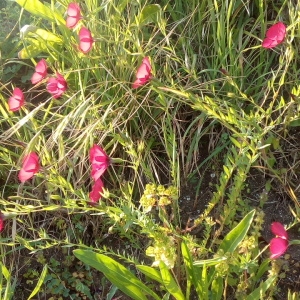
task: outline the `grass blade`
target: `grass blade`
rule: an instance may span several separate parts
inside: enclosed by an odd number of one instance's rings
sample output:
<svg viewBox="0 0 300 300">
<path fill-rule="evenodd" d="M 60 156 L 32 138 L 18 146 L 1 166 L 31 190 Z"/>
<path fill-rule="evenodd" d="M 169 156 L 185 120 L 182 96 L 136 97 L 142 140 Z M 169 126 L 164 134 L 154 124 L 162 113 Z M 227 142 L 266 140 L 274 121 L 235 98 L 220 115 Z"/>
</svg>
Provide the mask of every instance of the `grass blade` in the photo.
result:
<svg viewBox="0 0 300 300">
<path fill-rule="evenodd" d="M 32 292 L 28 298 L 28 300 L 30 299 L 37 294 L 41 287 L 44 281 L 47 274 L 48 268 L 47 263 L 44 267 L 39 279 L 35 288 Z"/>
</svg>

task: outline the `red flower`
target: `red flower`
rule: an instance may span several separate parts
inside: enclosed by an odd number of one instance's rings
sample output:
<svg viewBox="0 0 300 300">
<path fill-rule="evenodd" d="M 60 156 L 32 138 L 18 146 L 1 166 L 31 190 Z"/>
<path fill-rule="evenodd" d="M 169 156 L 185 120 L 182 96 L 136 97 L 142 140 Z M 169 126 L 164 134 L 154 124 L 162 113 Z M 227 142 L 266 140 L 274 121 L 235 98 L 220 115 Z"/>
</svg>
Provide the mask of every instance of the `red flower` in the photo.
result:
<svg viewBox="0 0 300 300">
<path fill-rule="evenodd" d="M 68 5 L 67 12 L 68 18 L 67 16 L 66 25 L 69 28 L 73 28 L 76 26 L 80 19 L 82 19 L 80 8 L 78 4 L 73 2 Z"/>
<path fill-rule="evenodd" d="M 151 67 L 150 62 L 148 57 L 145 57 L 142 61 L 142 63 L 138 69 L 137 71 L 136 78 L 136 79 L 132 85 L 132 88 L 136 89 L 137 88 L 145 84 L 149 81 L 150 81 L 152 75 L 151 72 Z"/>
<path fill-rule="evenodd" d="M 24 157 L 22 167 L 18 175 L 19 179 L 22 183 L 31 178 L 40 170 L 39 158 L 37 154 L 34 152 L 32 152 L 30 153 Z"/>
<path fill-rule="evenodd" d="M 35 73 L 32 75 L 31 80 L 32 84 L 34 84 L 38 83 L 44 79 L 47 75 L 47 67 L 48 67 L 46 62 L 45 59 L 41 59 L 37 64 L 35 68 Z"/>
<path fill-rule="evenodd" d="M 262 43 L 262 47 L 267 48 L 272 48 L 278 45 L 284 40 L 286 33 L 286 27 L 282 22 L 278 22 L 270 27 L 267 31 L 266 33 L 266 37 L 263 41 Z"/>
<path fill-rule="evenodd" d="M 271 232 L 278 237 L 274 238 L 270 241 L 270 245 L 271 259 L 275 259 L 279 257 L 286 252 L 287 249 L 289 244 L 288 239 L 288 235 L 283 225 L 279 222 L 273 222 L 271 225 Z"/>
<path fill-rule="evenodd" d="M 8 102 L 9 110 L 12 111 L 16 111 L 20 109 L 24 104 L 24 97 L 23 93 L 20 88 L 15 88 L 13 91 L 13 95 L 9 98 Z"/>
<path fill-rule="evenodd" d="M 91 50 L 94 40 L 92 36 L 90 31 L 87 28 L 83 27 L 82 27 L 79 32 L 79 47 L 80 51 L 84 53 L 88 53 Z"/>
<path fill-rule="evenodd" d="M 99 201 L 101 198 L 101 194 L 103 191 L 104 184 L 100 178 L 98 178 L 95 182 L 89 195 L 90 200 L 92 205 Z"/>
<path fill-rule="evenodd" d="M 2 232 L 3 231 L 5 226 L 4 217 L 2 213 L 0 211 L 0 232 Z"/>
<path fill-rule="evenodd" d="M 56 77 L 49 78 L 47 85 L 47 87 L 46 87 L 49 93 L 52 94 L 53 98 L 60 98 L 63 93 L 67 90 L 67 83 L 63 76 L 59 73 L 57 71 L 56 76 Z"/>
<path fill-rule="evenodd" d="M 93 146 L 90 150 L 90 161 L 92 165 L 92 178 L 96 181 L 99 179 L 102 174 L 103 174 L 110 164 L 110 159 L 109 157 L 101 147 L 97 145 L 93 145 Z"/>
</svg>

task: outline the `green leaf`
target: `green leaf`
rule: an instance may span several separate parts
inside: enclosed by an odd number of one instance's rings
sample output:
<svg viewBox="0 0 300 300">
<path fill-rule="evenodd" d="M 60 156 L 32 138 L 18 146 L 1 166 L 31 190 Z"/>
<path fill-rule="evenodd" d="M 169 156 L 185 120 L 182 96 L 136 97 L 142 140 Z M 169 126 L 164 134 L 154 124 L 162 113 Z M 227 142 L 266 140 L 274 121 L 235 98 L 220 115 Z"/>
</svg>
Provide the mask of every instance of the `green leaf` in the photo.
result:
<svg viewBox="0 0 300 300">
<path fill-rule="evenodd" d="M 211 289 L 211 293 L 212 297 L 211 298 L 215 300 L 220 300 L 222 298 L 223 290 L 223 278 L 220 277 L 216 277 L 212 282 Z"/>
<path fill-rule="evenodd" d="M 257 288 L 250 294 L 244 299 L 247 300 L 251 300 L 266 299 L 265 297 L 265 293 L 272 284 L 276 278 L 276 276 L 273 276 L 269 278 Z"/>
<path fill-rule="evenodd" d="M 239 142 L 234 138 L 231 136 L 229 137 L 232 143 L 238 148 L 242 148 L 241 144 L 239 143 L 241 142 Z"/>
<path fill-rule="evenodd" d="M 16 4 L 17 3 L 27 11 L 31 14 L 42 18 L 47 20 L 51 22 L 57 22 L 65 25 L 65 21 L 63 17 L 58 13 L 54 11 L 42 3 L 41 1 L 37 0 L 15 0 Z"/>
<path fill-rule="evenodd" d="M 35 288 L 32 292 L 28 298 L 28 300 L 32 298 L 33 296 L 37 294 L 41 287 L 44 281 L 47 274 L 47 269 L 48 271 L 47 265 L 47 263 L 44 267 L 39 279 Z"/>
<path fill-rule="evenodd" d="M 183 241 L 181 244 L 181 249 L 184 262 L 186 268 L 188 284 L 189 282 L 189 281 L 193 284 L 196 290 L 199 297 L 202 296 L 201 291 L 202 290 L 200 281 L 197 273 L 199 273 L 198 269 L 195 269 L 193 265 L 192 256 L 191 258 L 190 252 L 185 242 Z M 187 295 L 188 300 L 189 299 L 189 295 Z"/>
<path fill-rule="evenodd" d="M 32 40 L 31 44 L 20 50 L 18 54 L 19 59 L 27 59 L 36 57 L 42 52 L 46 51 L 46 48 L 44 44 L 43 43 L 36 40 Z"/>
<path fill-rule="evenodd" d="M 160 272 L 152 267 L 147 266 L 143 265 L 136 265 L 136 268 L 142 272 L 143 274 L 152 279 L 162 284 L 163 284 L 163 281 Z"/>
<path fill-rule="evenodd" d="M 146 6 L 142 9 L 142 10 L 139 16 L 139 25 L 146 25 L 150 23 L 157 23 L 160 21 L 161 17 L 161 9 L 160 5 L 156 4 L 151 4 Z"/>
<path fill-rule="evenodd" d="M 270 259 L 265 259 L 260 265 L 257 272 L 256 272 L 255 276 L 255 280 L 258 281 L 260 280 L 264 273 L 268 271 L 269 269 L 269 265 Z"/>
<path fill-rule="evenodd" d="M 205 265 L 208 266 L 212 266 L 217 264 L 227 259 L 227 257 L 219 257 L 215 258 L 205 260 L 197 261 L 193 262 L 194 266 L 201 266 Z"/>
<path fill-rule="evenodd" d="M 300 240 L 293 240 L 288 243 L 291 245 L 296 245 L 300 244 Z"/>
<path fill-rule="evenodd" d="M 300 119 L 296 119 L 292 121 L 288 124 L 288 125 L 292 127 L 299 127 L 300 125 Z"/>
<path fill-rule="evenodd" d="M 33 26 L 29 25 L 26 25 L 22 27 L 20 31 L 20 36 L 23 38 L 30 37 L 38 39 L 41 39 L 46 42 L 61 43 L 62 43 L 62 38 L 57 35 L 52 33 L 52 32 Z"/>
<path fill-rule="evenodd" d="M 225 252 L 223 253 L 229 252 L 233 252 L 244 238 L 246 235 L 252 222 L 253 218 L 255 214 L 255 210 L 253 210 L 247 214 L 240 222 L 240 223 L 227 234 L 221 243 L 219 247 L 219 250 L 223 250 Z"/>
<path fill-rule="evenodd" d="M 8 270 L 5 265 L 4 265 L 1 263 L 0 262 L 1 268 L 1 275 L 3 274 L 6 280 L 9 281 L 11 276 L 10 272 Z"/>
<path fill-rule="evenodd" d="M 46 30 L 34 26 L 28 25 L 24 25 L 20 31 L 20 35 L 25 42 L 26 47 L 21 50 L 18 54 L 19 58 L 22 59 L 34 58 L 35 57 L 42 52 L 49 52 L 49 49 L 57 48 L 62 45 L 62 39 L 58 36 Z"/>
<path fill-rule="evenodd" d="M 113 259 L 105 255 L 96 253 L 88 250 L 77 249 L 73 251 L 74 255 L 80 260 L 86 264 L 102 272 L 107 278 L 111 282 L 127 295 L 133 299 L 140 300 L 147 300 L 146 294 L 150 295 L 156 299 L 161 300 L 158 296 L 127 269 L 119 263 Z"/>
<path fill-rule="evenodd" d="M 161 261 L 159 265 L 162 279 L 163 281 L 163 283 L 167 291 L 177 300 L 185 300 L 185 298 L 179 286 L 174 279 L 167 267 L 166 264 Z"/>
<path fill-rule="evenodd" d="M 207 270 L 207 266 L 205 265 L 203 265 L 202 269 L 202 273 L 200 279 L 199 278 L 201 289 L 201 299 L 205 300 L 208 299 L 209 299 L 208 294 L 208 285 Z"/>
</svg>

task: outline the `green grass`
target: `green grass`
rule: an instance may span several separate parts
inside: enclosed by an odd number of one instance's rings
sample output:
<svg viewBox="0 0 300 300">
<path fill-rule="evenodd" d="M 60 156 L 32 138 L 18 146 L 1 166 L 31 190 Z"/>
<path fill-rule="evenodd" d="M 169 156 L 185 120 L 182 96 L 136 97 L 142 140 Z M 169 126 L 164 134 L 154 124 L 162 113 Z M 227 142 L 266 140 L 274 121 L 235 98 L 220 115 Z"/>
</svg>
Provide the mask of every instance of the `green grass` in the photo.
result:
<svg viewBox="0 0 300 300">
<path fill-rule="evenodd" d="M 43 7 L 47 13 L 41 16 L 41 10 L 33 7 L 37 0 L 23 4 L 22 0 L 17 0 L 32 16 L 12 14 L 9 19 L 21 26 L 30 23 L 44 30 L 39 37 L 30 32 L 18 40 L 17 50 L 23 59 L 13 59 L 6 50 L 1 62 L 0 103 L 0 153 L 1 211 L 7 215 L 6 227 L 0 238 L 3 275 L 0 279 L 3 299 L 12 299 L 22 261 L 18 262 L 17 256 L 64 247 L 88 249 L 115 256 L 122 263 L 151 265 L 149 257 L 156 266 L 160 266 L 160 276 L 165 276 L 181 289 L 187 300 L 194 292 L 205 299 L 250 298 L 264 292 L 266 299 L 279 292 L 275 286 L 279 273 L 269 260 L 266 248 L 260 245 L 259 237 L 264 235 L 270 222 L 263 212 L 265 203 L 270 199 L 261 200 L 253 221 L 249 226 L 236 248 L 224 253 L 224 237 L 235 229 L 244 217 L 254 208 L 248 193 L 257 193 L 264 197 L 264 189 L 249 191 L 248 181 L 256 170 L 269 177 L 264 187 L 270 193 L 279 189 L 288 200 L 291 225 L 299 227 L 299 203 L 297 199 L 297 163 L 290 161 L 286 144 L 299 146 L 292 136 L 299 123 L 298 39 L 299 21 L 293 1 L 203 1 L 161 1 L 158 6 L 154 1 L 108 1 L 89 0 L 80 5 L 84 18 L 81 22 L 89 29 L 96 40 L 90 53 L 84 55 L 77 50 L 77 31 L 66 28 L 64 21 L 68 1 L 51 1 Z M 105 192 L 99 206 L 93 207 L 88 204 L 91 187 L 89 151 L 93 144 L 101 145 L 114 162 L 104 174 Z M 49 73 L 62 72 L 68 83 L 68 89 L 61 99 L 54 100 L 47 92 L 44 84 L 33 87 L 29 82 L 35 64 L 44 57 L 49 65 Z M 40 156 L 42 168 L 33 179 L 20 184 L 17 178 L 23 155 L 35 150 Z M 287 36 L 284 42 L 272 50 L 262 48 L 261 43 L 267 29 L 279 20 L 287 24 Z M 150 56 L 153 76 L 150 83 L 136 90 L 131 87 L 136 71 L 144 56 Z M 195 198 L 191 202 L 200 204 L 200 211 L 190 224 L 185 224 L 184 207 L 180 201 L 187 186 L 192 188 Z M 26 104 L 19 112 L 8 112 L 7 101 L 14 87 L 21 87 L 25 94 Z M 121 240 L 127 247 L 125 252 L 108 244 L 106 237 L 112 235 Z M 178 294 L 167 285 L 157 291 L 160 298 Z M 216 263 L 195 268 L 192 262 L 215 258 Z M 149 212 L 139 202 L 144 198 L 154 200 L 154 207 Z M 209 175 L 212 171 L 217 175 L 216 184 L 209 185 Z M 200 197 L 207 187 L 211 188 L 210 198 L 205 200 Z M 156 205 L 165 196 L 171 203 L 165 206 Z M 92 223 L 93 237 L 88 241 L 85 236 Z M 198 287 L 192 276 L 201 277 L 203 288 Z M 5 50 L 11 46 L 11 40 L 7 39 L 1 42 Z M 139 280 L 154 284 L 149 278 L 140 276 Z M 286 160 L 289 164 L 289 173 L 284 171 L 287 167 L 280 164 Z M 172 267 L 170 275 L 160 262 Z M 41 298 L 46 292 L 42 284 L 39 291 Z M 8 66 L 12 76 L 7 77 L 5 71 Z M 149 183 L 153 184 L 153 190 L 149 192 Z M 169 194 L 167 187 L 171 187 L 173 192 Z M 130 245 L 138 250 L 133 252 Z"/>
</svg>

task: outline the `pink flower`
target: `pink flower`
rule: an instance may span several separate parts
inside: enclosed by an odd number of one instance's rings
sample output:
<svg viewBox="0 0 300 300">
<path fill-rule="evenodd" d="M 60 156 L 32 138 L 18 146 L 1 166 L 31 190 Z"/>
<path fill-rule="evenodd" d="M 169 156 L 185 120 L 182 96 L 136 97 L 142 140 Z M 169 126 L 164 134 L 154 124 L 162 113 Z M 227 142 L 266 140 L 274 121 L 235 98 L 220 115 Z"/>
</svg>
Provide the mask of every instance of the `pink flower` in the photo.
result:
<svg viewBox="0 0 300 300">
<path fill-rule="evenodd" d="M 13 95 L 9 98 L 8 102 L 9 110 L 12 111 L 16 111 L 20 109 L 24 104 L 24 96 L 22 90 L 18 88 L 14 88 L 13 93 Z"/>
<path fill-rule="evenodd" d="M 98 178 L 95 182 L 89 195 L 90 200 L 92 205 L 98 202 L 101 198 L 101 194 L 103 191 L 104 184 L 100 178 Z"/>
<path fill-rule="evenodd" d="M 31 80 L 32 84 L 34 84 L 38 83 L 44 79 L 47 75 L 47 67 L 48 67 L 46 62 L 45 59 L 41 59 L 37 64 L 35 68 L 35 73 L 32 75 Z"/>
<path fill-rule="evenodd" d="M 32 152 L 30 153 L 24 157 L 22 167 L 18 175 L 19 180 L 23 183 L 27 180 L 33 177 L 40 169 L 39 159 L 38 155 L 34 152 Z"/>
<path fill-rule="evenodd" d="M 92 36 L 90 31 L 87 28 L 83 27 L 82 27 L 79 32 L 79 47 L 80 51 L 84 53 L 88 53 L 91 50 L 94 40 Z"/>
<path fill-rule="evenodd" d="M 93 146 L 90 150 L 90 160 L 92 167 L 92 178 L 96 181 L 99 179 L 102 174 L 103 174 L 110 164 L 110 159 L 109 157 L 101 147 L 97 145 L 93 145 Z"/>
<path fill-rule="evenodd" d="M 135 89 L 141 86 L 146 84 L 150 80 L 152 76 L 151 71 L 151 67 L 150 62 L 148 57 L 144 57 L 146 58 L 143 58 L 142 63 L 138 69 L 137 71 L 136 78 L 136 79 L 132 85 L 132 88 Z"/>
<path fill-rule="evenodd" d="M 286 252 L 287 249 L 289 244 L 288 239 L 288 235 L 283 225 L 279 222 L 273 222 L 271 225 L 271 230 L 274 235 L 276 235 L 276 238 L 274 238 L 270 241 L 270 245 L 271 259 L 275 259 L 279 257 Z"/>
<path fill-rule="evenodd" d="M 57 71 L 56 76 L 48 79 L 47 87 L 46 87 L 48 92 L 51 94 L 52 94 L 53 98 L 60 98 L 63 93 L 67 90 L 67 83 L 63 76 L 59 73 Z"/>
<path fill-rule="evenodd" d="M 3 231 L 5 226 L 4 217 L 2 213 L 0 211 L 0 232 L 2 232 Z"/>
<path fill-rule="evenodd" d="M 270 27 L 267 31 L 266 33 L 266 37 L 263 41 L 262 43 L 262 47 L 267 48 L 272 48 L 278 45 L 284 40 L 286 33 L 286 27 L 282 22 L 278 22 Z"/>
<path fill-rule="evenodd" d="M 78 4 L 73 2 L 69 4 L 67 10 L 67 14 L 68 16 L 66 22 L 66 26 L 69 28 L 74 28 L 80 20 L 81 19 L 82 19 L 80 8 Z"/>
</svg>

